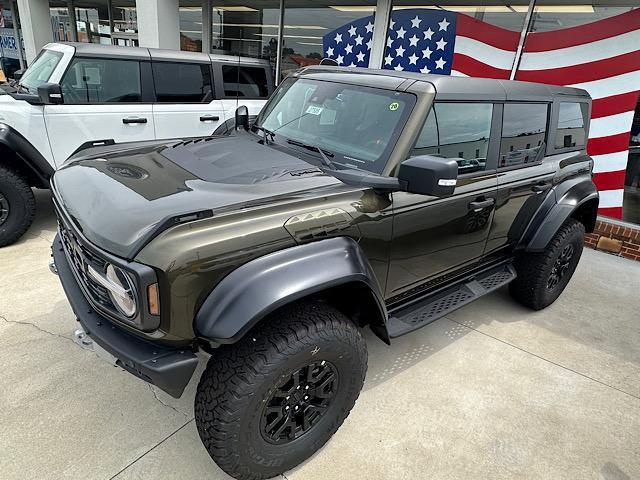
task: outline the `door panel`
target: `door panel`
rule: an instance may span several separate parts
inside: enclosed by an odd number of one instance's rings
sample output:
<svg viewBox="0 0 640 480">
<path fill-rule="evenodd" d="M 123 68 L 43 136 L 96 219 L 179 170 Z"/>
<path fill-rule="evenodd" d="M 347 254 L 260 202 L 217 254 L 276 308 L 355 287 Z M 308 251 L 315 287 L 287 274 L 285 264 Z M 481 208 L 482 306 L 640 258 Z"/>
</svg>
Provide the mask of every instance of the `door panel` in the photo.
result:
<svg viewBox="0 0 640 480">
<path fill-rule="evenodd" d="M 148 63 L 130 59 L 75 57 L 60 81 L 64 105 L 45 105 L 44 110 L 45 121 L 54 158 L 57 164 L 61 164 L 82 144 L 91 141 L 111 139 L 118 143 L 136 141 L 151 140 L 155 138 L 154 122 L 146 85 L 143 81 L 143 73 Z"/>
<path fill-rule="evenodd" d="M 225 121 L 225 114 L 220 100 L 215 100 L 208 104 L 154 104 L 153 109 L 153 115 L 155 120 L 156 138 L 160 139 L 194 137 L 211 135 L 218 125 Z"/>
<path fill-rule="evenodd" d="M 156 127 L 156 138 L 160 139 L 193 137 L 211 135 L 218 125 L 225 121 L 223 106 L 220 100 L 215 101 L 210 62 L 200 63 L 165 61 L 157 61 L 153 60 L 152 67 L 156 101 L 153 107 L 153 111 Z"/>
<path fill-rule="evenodd" d="M 487 243 L 487 254 L 507 246 L 514 240 L 514 230 L 522 229 L 529 221 L 544 199 L 551 186 L 551 182 L 556 169 L 554 162 L 544 161 L 544 153 L 546 146 L 546 135 L 549 116 L 549 104 L 545 103 L 505 103 L 503 110 L 503 120 L 498 171 L 498 189 L 495 215 Z"/>
<path fill-rule="evenodd" d="M 493 205 L 482 208 L 473 209 L 472 202 L 477 201 L 495 200 L 497 179 L 494 171 L 485 175 L 468 178 L 460 178 L 454 196 L 446 199 L 439 199 L 401 192 L 393 193 L 394 222 L 393 237 L 387 287 L 387 297 L 392 297 L 419 286 L 431 279 L 475 262 L 482 256 L 492 220 L 494 209 Z"/>
<path fill-rule="evenodd" d="M 121 104 L 115 103 L 99 105 L 45 105 L 44 112 L 46 125 L 55 161 L 59 165 L 63 162 L 82 144 L 89 141 L 112 139 L 118 143 L 136 141 L 151 140 L 155 138 L 154 122 L 151 104 Z"/>
</svg>

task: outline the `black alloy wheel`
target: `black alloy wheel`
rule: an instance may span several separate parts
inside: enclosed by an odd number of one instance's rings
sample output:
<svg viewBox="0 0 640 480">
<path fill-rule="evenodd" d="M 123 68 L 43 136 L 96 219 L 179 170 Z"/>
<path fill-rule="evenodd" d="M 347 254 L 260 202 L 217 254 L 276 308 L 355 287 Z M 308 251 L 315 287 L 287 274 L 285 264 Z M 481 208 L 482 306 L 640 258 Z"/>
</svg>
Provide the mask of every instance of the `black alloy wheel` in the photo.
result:
<svg viewBox="0 0 640 480">
<path fill-rule="evenodd" d="M 0 225 L 4 224 L 8 217 L 10 212 L 10 208 L 9 203 L 5 196 L 1 193 L 0 194 Z"/>
<path fill-rule="evenodd" d="M 573 244 L 567 244 L 563 249 L 552 267 L 547 283 L 547 288 L 552 291 L 561 281 L 565 276 L 569 269 L 575 250 Z"/>
<path fill-rule="evenodd" d="M 293 372 L 287 380 L 277 387 L 266 404 L 261 421 L 261 432 L 266 441 L 277 444 L 282 444 L 290 442 L 304 435 L 315 426 L 331 404 L 335 396 L 339 383 L 337 368 L 330 362 L 322 360 L 308 365 Z"/>
</svg>

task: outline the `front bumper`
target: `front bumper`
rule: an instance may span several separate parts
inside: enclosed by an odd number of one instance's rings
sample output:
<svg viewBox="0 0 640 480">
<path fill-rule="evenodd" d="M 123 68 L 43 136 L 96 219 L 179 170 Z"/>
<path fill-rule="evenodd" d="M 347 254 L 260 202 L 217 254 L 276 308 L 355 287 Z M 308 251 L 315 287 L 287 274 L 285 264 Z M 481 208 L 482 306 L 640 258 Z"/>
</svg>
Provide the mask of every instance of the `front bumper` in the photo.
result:
<svg viewBox="0 0 640 480">
<path fill-rule="evenodd" d="M 138 377 L 156 386 L 176 398 L 181 396 L 197 365 L 198 359 L 192 351 L 174 348 L 152 343 L 128 333 L 95 311 L 86 300 L 71 270 L 60 239 L 56 236 L 52 248 L 55 267 L 69 302 L 77 318 L 84 330 L 95 343 L 117 358 L 116 364 Z"/>
</svg>

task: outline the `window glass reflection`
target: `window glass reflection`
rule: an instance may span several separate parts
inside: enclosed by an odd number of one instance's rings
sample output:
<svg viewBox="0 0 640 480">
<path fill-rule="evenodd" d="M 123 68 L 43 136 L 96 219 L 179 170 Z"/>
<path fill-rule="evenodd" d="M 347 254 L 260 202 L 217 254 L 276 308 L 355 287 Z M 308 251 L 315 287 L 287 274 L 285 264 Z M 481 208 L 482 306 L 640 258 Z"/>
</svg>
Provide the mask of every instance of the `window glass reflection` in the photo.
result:
<svg viewBox="0 0 640 480">
<path fill-rule="evenodd" d="M 505 104 L 504 108 L 501 147 L 499 167 L 511 167 L 534 163 L 538 158 L 538 154 L 545 142 L 548 114 L 548 104 Z"/>
<path fill-rule="evenodd" d="M 201 2 L 197 0 L 180 0 L 179 5 L 179 17 L 180 39 L 180 50 L 187 51 L 202 52 L 202 9 Z"/>
<path fill-rule="evenodd" d="M 252 1 L 244 2 L 240 5 L 236 2 L 224 2 L 214 1 L 212 11 L 212 29 L 211 52 L 214 53 L 266 59 L 270 62 L 275 72 L 279 26 L 279 1 L 268 0 L 266 1 Z"/>
<path fill-rule="evenodd" d="M 281 72 L 283 77 L 299 68 L 319 63 L 322 58 L 327 57 L 334 59 L 344 66 L 368 66 L 369 54 L 373 32 L 375 1 L 364 1 L 349 5 L 339 5 L 340 2 L 313 2 L 297 0 L 285 0 L 285 7 L 283 41 L 283 53 L 281 61 Z"/>
</svg>

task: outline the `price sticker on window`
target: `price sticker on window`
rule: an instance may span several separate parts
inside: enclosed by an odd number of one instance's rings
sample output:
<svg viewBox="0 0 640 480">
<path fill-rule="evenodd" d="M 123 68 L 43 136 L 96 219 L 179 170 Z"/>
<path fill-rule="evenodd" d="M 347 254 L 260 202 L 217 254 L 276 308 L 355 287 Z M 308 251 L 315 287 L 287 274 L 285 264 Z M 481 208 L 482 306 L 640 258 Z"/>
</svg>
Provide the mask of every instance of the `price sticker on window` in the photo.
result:
<svg viewBox="0 0 640 480">
<path fill-rule="evenodd" d="M 318 106 L 312 105 L 311 105 L 307 108 L 306 113 L 314 115 L 316 115 L 316 116 L 321 114 L 323 110 L 323 108 Z"/>
</svg>

